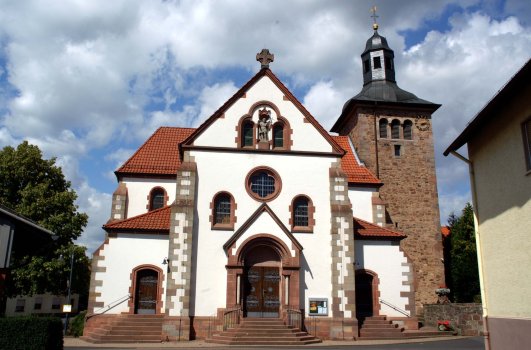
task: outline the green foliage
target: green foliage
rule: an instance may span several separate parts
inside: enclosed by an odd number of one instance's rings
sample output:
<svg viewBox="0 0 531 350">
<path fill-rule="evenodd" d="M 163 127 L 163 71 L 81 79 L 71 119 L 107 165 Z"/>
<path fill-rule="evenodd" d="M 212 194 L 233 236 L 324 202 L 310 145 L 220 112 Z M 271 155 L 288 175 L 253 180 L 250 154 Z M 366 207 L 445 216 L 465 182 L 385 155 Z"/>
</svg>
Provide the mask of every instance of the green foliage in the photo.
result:
<svg viewBox="0 0 531 350">
<path fill-rule="evenodd" d="M 59 236 L 58 245 L 66 244 L 79 237 L 87 223 L 88 218 L 86 214 L 77 212 L 78 207 L 74 204 L 77 197 L 75 192 L 71 187 L 71 183 L 65 180 L 61 168 L 55 165 L 55 158 L 47 160 L 42 158 L 42 154 L 39 148 L 25 141 L 15 148 L 8 146 L 0 150 L 0 203 L 10 208 L 19 214 L 29 218 L 45 228 L 53 232 Z"/>
<path fill-rule="evenodd" d="M 62 323 L 60 319 L 55 317 L 10 317 L 6 318 L 0 318 L 0 349 L 35 350 L 58 350 L 63 349 L 63 344 Z"/>
<path fill-rule="evenodd" d="M 71 322 L 70 327 L 70 334 L 74 336 L 75 337 L 79 337 L 83 335 L 84 325 L 85 321 L 86 311 L 83 311 L 74 317 Z"/>
<path fill-rule="evenodd" d="M 85 253 L 85 248 L 72 245 L 73 240 L 79 237 L 87 223 L 88 218 L 85 213 L 79 213 L 75 201 L 77 196 L 69 181 L 66 181 L 60 167 L 56 166 L 55 159 L 44 159 L 39 148 L 25 141 L 15 148 L 9 146 L 0 150 L 0 204 L 1 204 L 30 219 L 57 235 L 57 239 L 45 245 L 33 242 L 25 242 L 25 246 L 33 246 L 25 251 L 13 251 L 11 266 L 11 277 L 7 291 L 9 296 L 38 294 L 48 292 L 55 294 L 66 294 L 68 277 L 70 270 L 70 253 L 74 253 L 75 261 L 72 287 L 74 292 L 87 293 L 89 281 L 89 263 Z"/>
<path fill-rule="evenodd" d="M 449 286 L 452 291 L 453 297 L 455 302 L 473 302 L 477 299 L 477 295 L 480 294 L 480 289 L 478 267 L 476 246 L 474 229 L 473 210 L 471 205 L 468 202 L 459 218 L 452 213 L 448 220 L 451 232 L 449 245 L 450 263 L 449 261 L 450 273 L 450 281 Z"/>
</svg>

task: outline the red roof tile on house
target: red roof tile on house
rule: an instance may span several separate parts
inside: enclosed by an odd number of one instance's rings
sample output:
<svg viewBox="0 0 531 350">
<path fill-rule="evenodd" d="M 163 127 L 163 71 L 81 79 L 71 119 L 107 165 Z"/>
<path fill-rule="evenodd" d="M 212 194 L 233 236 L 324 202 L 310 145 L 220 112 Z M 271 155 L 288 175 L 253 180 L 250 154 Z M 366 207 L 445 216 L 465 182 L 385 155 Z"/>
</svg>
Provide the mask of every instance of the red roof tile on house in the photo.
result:
<svg viewBox="0 0 531 350">
<path fill-rule="evenodd" d="M 349 141 L 348 136 L 333 136 L 333 139 L 345 150 L 346 154 L 342 157 L 341 162 L 341 167 L 348 177 L 348 183 L 364 184 L 368 184 L 381 185 L 381 181 L 376 178 L 367 168 L 359 164 L 355 157 Z"/>
<path fill-rule="evenodd" d="M 179 144 L 192 134 L 196 130 L 192 128 L 164 127 L 160 127 L 115 173 L 119 178 L 124 176 L 131 175 L 145 174 L 152 175 L 176 175 L 177 171 L 181 164 L 179 152 Z"/>
<path fill-rule="evenodd" d="M 147 213 L 126 219 L 106 224 L 102 227 L 108 232 L 125 231 L 129 232 L 133 231 L 156 232 L 162 232 L 169 233 L 171 206 L 165 206 L 165 207 L 151 211 Z"/>
<path fill-rule="evenodd" d="M 403 234 L 377 225 L 363 220 L 355 217 L 353 218 L 354 228 L 354 233 L 357 238 L 362 238 L 397 239 L 402 239 L 408 237 Z"/>
</svg>

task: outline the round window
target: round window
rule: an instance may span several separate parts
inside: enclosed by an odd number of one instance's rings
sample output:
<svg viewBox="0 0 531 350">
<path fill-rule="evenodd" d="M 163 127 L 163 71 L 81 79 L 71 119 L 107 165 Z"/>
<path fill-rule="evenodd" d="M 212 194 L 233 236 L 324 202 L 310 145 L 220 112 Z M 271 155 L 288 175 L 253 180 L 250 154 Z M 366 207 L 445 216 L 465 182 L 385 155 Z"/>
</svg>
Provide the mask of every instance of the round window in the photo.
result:
<svg viewBox="0 0 531 350">
<path fill-rule="evenodd" d="M 269 167 L 260 167 L 252 170 L 246 177 L 246 189 L 250 196 L 260 201 L 270 201 L 277 197 L 281 188 L 281 182 L 278 173 Z"/>
</svg>

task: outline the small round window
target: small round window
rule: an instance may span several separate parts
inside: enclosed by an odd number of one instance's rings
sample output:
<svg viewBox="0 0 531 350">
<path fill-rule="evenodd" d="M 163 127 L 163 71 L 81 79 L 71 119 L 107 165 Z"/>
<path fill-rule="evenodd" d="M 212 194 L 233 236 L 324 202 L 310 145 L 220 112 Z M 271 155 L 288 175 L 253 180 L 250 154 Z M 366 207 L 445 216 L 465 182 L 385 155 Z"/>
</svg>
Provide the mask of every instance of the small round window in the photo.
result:
<svg viewBox="0 0 531 350">
<path fill-rule="evenodd" d="M 246 177 L 246 189 L 250 196 L 260 201 L 269 201 L 277 197 L 281 188 L 281 183 L 279 175 L 273 169 L 266 167 L 260 167 L 252 170 Z"/>
</svg>

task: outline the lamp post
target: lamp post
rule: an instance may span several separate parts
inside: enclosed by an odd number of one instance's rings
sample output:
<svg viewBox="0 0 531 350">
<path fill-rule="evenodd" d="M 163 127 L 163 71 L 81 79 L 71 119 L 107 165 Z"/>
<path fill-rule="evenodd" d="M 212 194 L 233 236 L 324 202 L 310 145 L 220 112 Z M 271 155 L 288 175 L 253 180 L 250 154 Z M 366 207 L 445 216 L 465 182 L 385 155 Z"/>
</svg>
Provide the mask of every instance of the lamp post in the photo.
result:
<svg viewBox="0 0 531 350">
<path fill-rule="evenodd" d="M 73 270 L 74 254 L 74 250 L 72 250 L 70 256 L 70 271 L 68 283 L 68 292 L 67 303 L 72 309 L 72 305 L 70 304 L 71 294 L 71 290 L 72 278 Z M 65 313 L 66 314 L 65 319 L 64 334 L 66 335 L 68 325 L 69 313 L 70 312 L 71 312 L 71 308 L 70 311 Z"/>
</svg>

